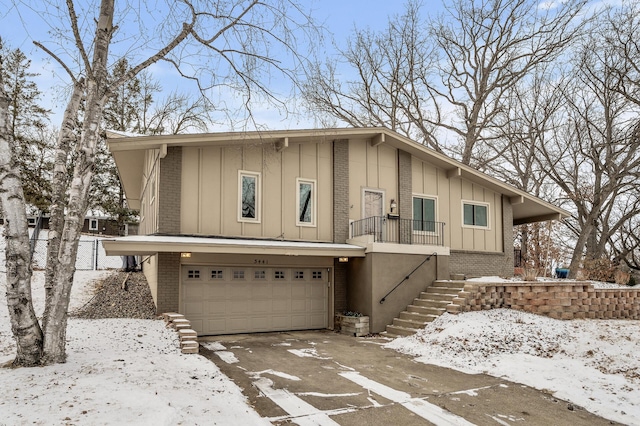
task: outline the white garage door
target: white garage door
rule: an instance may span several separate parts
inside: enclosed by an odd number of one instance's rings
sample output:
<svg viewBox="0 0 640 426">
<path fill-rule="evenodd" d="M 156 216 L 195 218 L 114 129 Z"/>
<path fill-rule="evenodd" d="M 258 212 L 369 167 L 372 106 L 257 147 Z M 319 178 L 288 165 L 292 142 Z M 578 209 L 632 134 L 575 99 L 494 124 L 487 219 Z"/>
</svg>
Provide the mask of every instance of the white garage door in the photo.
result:
<svg viewBox="0 0 640 426">
<path fill-rule="evenodd" d="M 181 311 L 199 334 L 208 335 L 290 330 L 298 330 L 327 328 L 329 279 L 327 269 L 317 268 L 230 267 L 200 266 L 182 266 Z"/>
</svg>

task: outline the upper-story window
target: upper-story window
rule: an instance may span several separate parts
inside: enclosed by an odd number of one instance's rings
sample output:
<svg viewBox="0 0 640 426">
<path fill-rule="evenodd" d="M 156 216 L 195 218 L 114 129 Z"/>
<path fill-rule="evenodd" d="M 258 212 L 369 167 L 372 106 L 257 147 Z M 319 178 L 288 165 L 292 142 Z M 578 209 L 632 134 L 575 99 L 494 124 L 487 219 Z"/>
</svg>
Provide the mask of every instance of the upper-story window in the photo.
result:
<svg viewBox="0 0 640 426">
<path fill-rule="evenodd" d="M 436 210 L 436 199 L 432 197 L 420 196 L 413 196 L 413 230 L 416 231 L 435 232 Z"/>
<path fill-rule="evenodd" d="M 241 221 L 260 222 L 260 173 L 243 171 L 239 171 L 239 205 L 238 220 Z"/>
<path fill-rule="evenodd" d="M 489 213 L 489 205 L 486 203 L 463 201 L 463 225 L 468 226 L 485 228 L 489 228 L 489 223 L 488 219 Z"/>
<path fill-rule="evenodd" d="M 316 181 L 307 179 L 297 179 L 297 209 L 296 224 L 299 226 L 316 226 Z"/>
</svg>

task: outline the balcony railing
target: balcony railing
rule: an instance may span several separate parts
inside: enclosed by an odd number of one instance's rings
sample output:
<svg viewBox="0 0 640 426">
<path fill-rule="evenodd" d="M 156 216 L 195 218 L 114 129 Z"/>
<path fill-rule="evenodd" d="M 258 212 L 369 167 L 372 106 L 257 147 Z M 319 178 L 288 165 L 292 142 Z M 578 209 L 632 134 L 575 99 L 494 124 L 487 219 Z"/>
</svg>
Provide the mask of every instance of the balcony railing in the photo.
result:
<svg viewBox="0 0 640 426">
<path fill-rule="evenodd" d="M 444 246 L 444 229 L 445 223 L 440 222 L 405 219 L 393 216 L 375 216 L 359 220 L 351 223 L 351 237 L 354 238 L 365 235 L 372 235 L 374 238 L 374 242 L 407 244 L 428 245 Z"/>
</svg>

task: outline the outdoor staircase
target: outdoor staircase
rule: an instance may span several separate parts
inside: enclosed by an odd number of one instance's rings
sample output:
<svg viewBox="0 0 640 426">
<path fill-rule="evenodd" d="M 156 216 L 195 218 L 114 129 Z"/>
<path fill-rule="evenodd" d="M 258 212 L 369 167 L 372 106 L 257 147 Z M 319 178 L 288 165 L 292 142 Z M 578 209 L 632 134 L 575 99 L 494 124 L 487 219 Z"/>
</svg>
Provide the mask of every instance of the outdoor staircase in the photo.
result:
<svg viewBox="0 0 640 426">
<path fill-rule="evenodd" d="M 464 287 L 466 281 L 460 280 L 455 281 L 443 280 L 436 281 L 424 291 L 409 305 L 405 311 L 401 312 L 399 318 L 395 318 L 392 325 L 387 325 L 384 335 L 392 338 L 411 335 L 424 328 L 427 323 L 431 322 L 446 311 L 446 306 L 452 303 L 452 301 Z"/>
</svg>

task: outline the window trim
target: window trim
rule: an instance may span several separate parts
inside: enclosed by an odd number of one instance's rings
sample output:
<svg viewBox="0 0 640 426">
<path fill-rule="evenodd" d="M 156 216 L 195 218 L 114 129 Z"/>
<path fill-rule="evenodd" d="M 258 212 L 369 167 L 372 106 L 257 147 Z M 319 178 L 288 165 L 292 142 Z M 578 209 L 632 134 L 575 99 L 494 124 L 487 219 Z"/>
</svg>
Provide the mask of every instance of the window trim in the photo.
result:
<svg viewBox="0 0 640 426">
<path fill-rule="evenodd" d="M 93 231 L 97 231 L 99 228 L 99 220 L 95 218 L 89 218 L 88 230 Z"/>
<path fill-rule="evenodd" d="M 491 230 L 491 211 L 490 204 L 486 202 L 477 201 L 471 200 L 462 200 L 461 205 L 461 223 L 463 228 L 467 228 L 485 230 Z M 475 225 L 465 224 L 464 219 L 464 207 L 467 205 L 482 206 L 486 207 L 487 213 L 487 226 L 479 225 Z"/>
<path fill-rule="evenodd" d="M 313 179 L 301 178 L 296 178 L 296 226 L 305 227 L 317 227 L 317 180 Z M 311 184 L 312 188 L 311 201 L 312 204 L 311 209 L 311 222 L 304 222 L 300 221 L 300 188 L 301 184 Z"/>
<path fill-rule="evenodd" d="M 237 218 L 238 222 L 257 223 L 261 223 L 261 173 L 243 170 L 238 170 L 238 209 Z M 247 218 L 242 216 L 243 194 L 242 181 L 244 176 L 255 178 L 255 218 Z"/>
<path fill-rule="evenodd" d="M 438 223 L 438 202 L 439 204 L 438 196 L 416 193 L 412 193 L 412 199 L 411 197 L 412 206 L 411 213 L 412 221 L 417 219 L 413 217 L 414 212 L 413 207 L 414 198 L 429 199 L 434 200 L 434 222 Z M 412 232 L 415 234 L 428 235 L 433 235 L 438 233 L 437 227 L 434 223 L 434 231 L 427 231 L 417 230 L 413 229 L 413 223 L 412 225 Z"/>
</svg>

